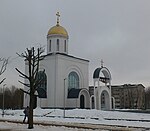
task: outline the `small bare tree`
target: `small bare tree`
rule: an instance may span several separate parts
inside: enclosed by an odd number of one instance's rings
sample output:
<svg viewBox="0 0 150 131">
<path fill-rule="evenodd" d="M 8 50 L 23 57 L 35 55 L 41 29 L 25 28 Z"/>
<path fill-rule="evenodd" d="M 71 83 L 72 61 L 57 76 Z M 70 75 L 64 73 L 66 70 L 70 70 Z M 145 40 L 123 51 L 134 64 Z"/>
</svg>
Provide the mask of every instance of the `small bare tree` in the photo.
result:
<svg viewBox="0 0 150 131">
<path fill-rule="evenodd" d="M 145 90 L 145 109 L 150 109 L 150 87 L 147 87 Z"/>
<path fill-rule="evenodd" d="M 29 113 L 28 124 L 28 128 L 31 129 L 33 128 L 33 108 L 35 95 L 35 91 L 36 91 L 38 86 L 41 82 L 42 80 L 37 79 L 37 77 L 39 70 L 39 64 L 40 60 L 44 59 L 44 55 L 43 57 L 42 54 L 44 51 L 45 50 L 41 47 L 37 49 L 37 50 L 36 52 L 33 46 L 32 48 L 28 49 L 27 47 L 27 49 L 24 53 L 20 54 L 17 54 L 22 58 L 24 58 L 28 66 L 28 74 L 26 74 L 22 72 L 16 68 L 17 72 L 19 72 L 20 76 L 21 77 L 28 80 L 28 83 L 26 83 L 19 81 L 19 82 L 28 87 L 29 87 L 29 92 L 23 90 L 23 92 L 29 94 L 30 98 L 29 105 Z M 44 70 L 43 71 L 44 73 Z"/>
<path fill-rule="evenodd" d="M 0 70 L 0 77 L 6 70 L 6 68 L 8 64 L 8 57 L 7 59 L 3 58 L 0 58 L 0 63 L 2 63 Z M 2 78 L 4 79 L 0 80 L 0 84 L 4 83 L 2 82 L 7 78 Z"/>
</svg>

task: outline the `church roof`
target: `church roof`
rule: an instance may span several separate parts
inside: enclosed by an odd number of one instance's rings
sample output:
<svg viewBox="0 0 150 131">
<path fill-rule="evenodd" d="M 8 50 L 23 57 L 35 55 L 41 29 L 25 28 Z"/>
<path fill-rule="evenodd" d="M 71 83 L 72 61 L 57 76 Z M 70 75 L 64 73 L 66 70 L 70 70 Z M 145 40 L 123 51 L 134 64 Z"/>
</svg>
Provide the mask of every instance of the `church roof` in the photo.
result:
<svg viewBox="0 0 150 131">
<path fill-rule="evenodd" d="M 99 67 L 97 68 L 96 68 L 93 74 L 93 78 L 100 78 L 100 72 L 102 71 L 105 77 L 109 79 L 111 79 L 111 75 L 109 71 L 106 67 Z"/>
<path fill-rule="evenodd" d="M 93 74 L 93 78 L 99 78 L 99 75 L 101 68 L 97 68 L 94 72 Z"/>
<path fill-rule="evenodd" d="M 114 85 L 110 87 L 115 88 L 127 88 L 125 89 L 130 88 L 135 88 L 139 87 L 146 88 L 141 84 L 125 84 L 123 85 Z"/>
<path fill-rule="evenodd" d="M 69 90 L 71 91 L 68 92 L 68 98 L 78 98 L 79 96 L 79 94 L 82 89 L 77 89 L 73 88 Z"/>
<path fill-rule="evenodd" d="M 90 61 L 82 58 L 81 58 L 70 55 L 62 53 L 56 52 L 58 53 L 55 53 L 55 54 L 58 54 L 64 56 L 71 57 L 69 58 L 74 58 L 80 60 L 82 60 L 88 62 Z M 54 55 L 54 54 L 54 53 L 49 53 L 50 54 L 48 54 L 43 57 Z"/>
</svg>

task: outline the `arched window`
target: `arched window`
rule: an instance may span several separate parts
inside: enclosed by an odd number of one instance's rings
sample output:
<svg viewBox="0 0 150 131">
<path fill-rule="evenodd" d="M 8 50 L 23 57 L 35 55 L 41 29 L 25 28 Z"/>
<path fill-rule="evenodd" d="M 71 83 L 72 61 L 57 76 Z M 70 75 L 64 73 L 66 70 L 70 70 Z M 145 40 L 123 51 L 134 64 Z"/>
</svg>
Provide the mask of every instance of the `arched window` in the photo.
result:
<svg viewBox="0 0 150 131">
<path fill-rule="evenodd" d="M 37 76 L 37 80 L 40 82 L 37 87 L 37 90 L 39 98 L 47 98 L 47 78 L 46 74 L 42 71 L 39 71 Z"/>
<path fill-rule="evenodd" d="M 49 42 L 49 50 L 51 53 L 51 39 Z"/>
<path fill-rule="evenodd" d="M 57 39 L 57 51 L 59 51 L 59 39 Z"/>
<path fill-rule="evenodd" d="M 66 40 L 64 40 L 64 52 L 66 52 Z"/>
<path fill-rule="evenodd" d="M 71 72 L 68 76 L 68 90 L 72 89 L 73 88 L 78 89 L 79 87 L 79 77 L 77 73 L 73 71 L 74 72 Z"/>
</svg>

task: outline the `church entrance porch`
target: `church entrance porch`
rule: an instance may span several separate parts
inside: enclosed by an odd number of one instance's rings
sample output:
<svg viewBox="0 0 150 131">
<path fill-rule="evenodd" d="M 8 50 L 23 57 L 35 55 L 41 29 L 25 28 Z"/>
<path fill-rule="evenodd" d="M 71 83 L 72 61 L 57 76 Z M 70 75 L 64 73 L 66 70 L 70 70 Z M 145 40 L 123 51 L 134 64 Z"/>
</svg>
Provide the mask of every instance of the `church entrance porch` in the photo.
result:
<svg viewBox="0 0 150 131">
<path fill-rule="evenodd" d="M 87 89 L 83 88 L 79 89 L 71 89 L 68 94 L 67 101 L 68 104 L 67 105 L 68 108 L 70 108 L 69 105 L 73 105 L 72 106 L 71 108 L 75 108 L 86 109 L 84 108 L 89 109 L 90 107 L 90 95 Z"/>
<path fill-rule="evenodd" d="M 83 88 L 80 92 L 79 95 L 81 97 L 77 98 L 81 101 L 79 101 L 80 105 L 80 108 L 83 109 L 87 108 L 85 109 L 90 108 L 90 95 L 88 90 Z"/>
<path fill-rule="evenodd" d="M 93 74 L 94 86 L 94 94 L 92 97 L 91 95 L 91 108 L 93 108 L 93 104 L 94 102 L 94 107 L 95 109 L 106 110 L 110 110 L 112 109 L 111 102 L 111 75 L 109 70 L 105 67 L 104 68 L 102 63 L 101 67 L 100 67 L 96 69 L 95 70 Z M 93 99 L 94 97 L 94 100 L 92 100 Z"/>
</svg>

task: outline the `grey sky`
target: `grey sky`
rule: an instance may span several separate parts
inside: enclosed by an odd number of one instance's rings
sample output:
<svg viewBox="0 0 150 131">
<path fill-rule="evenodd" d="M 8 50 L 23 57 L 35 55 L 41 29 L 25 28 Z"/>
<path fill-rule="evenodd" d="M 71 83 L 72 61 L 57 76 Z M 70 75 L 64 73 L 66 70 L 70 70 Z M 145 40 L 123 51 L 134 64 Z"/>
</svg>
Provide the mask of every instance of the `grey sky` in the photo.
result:
<svg viewBox="0 0 150 131">
<path fill-rule="evenodd" d="M 150 54 L 150 0 L 1 0 L 0 3 L 0 56 L 3 57 L 10 57 L 10 61 L 5 76 L 7 76 L 6 84 L 21 86 L 17 82 L 19 78 L 17 73 L 14 68 L 17 67 L 20 69 L 24 70 L 24 64 L 22 59 L 17 57 L 16 52 L 20 53 L 24 52 L 27 47 L 43 45 L 46 47 L 46 36 L 49 28 L 56 24 L 56 19 L 55 15 L 57 11 L 60 11 L 61 16 L 60 21 L 61 25 L 66 28 L 69 34 L 69 54 L 90 60 L 89 74 L 90 86 L 92 83 L 92 74 L 95 68 L 100 67 L 100 60 L 104 59 L 104 64 L 110 71 L 112 75 L 112 84 L 138 83 L 142 83 L 145 87 L 150 85 L 150 62 L 149 58 Z"/>
</svg>

